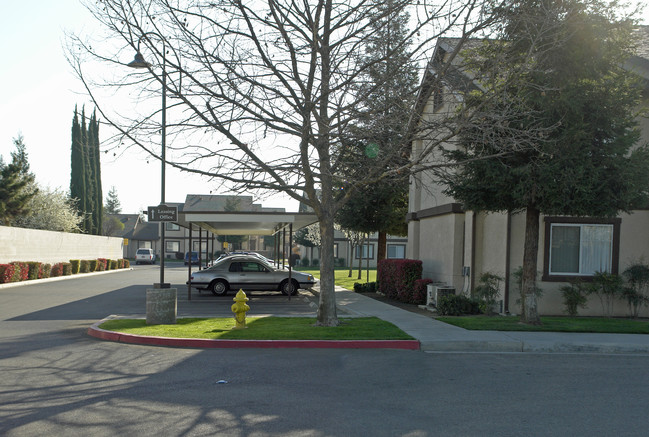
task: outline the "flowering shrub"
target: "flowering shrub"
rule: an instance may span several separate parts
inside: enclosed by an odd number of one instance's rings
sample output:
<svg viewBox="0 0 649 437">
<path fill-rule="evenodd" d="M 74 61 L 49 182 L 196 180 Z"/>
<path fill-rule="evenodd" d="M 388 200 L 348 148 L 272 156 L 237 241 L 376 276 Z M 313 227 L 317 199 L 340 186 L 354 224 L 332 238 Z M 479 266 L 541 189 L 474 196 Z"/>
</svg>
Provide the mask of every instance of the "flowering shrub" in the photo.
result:
<svg viewBox="0 0 649 437">
<path fill-rule="evenodd" d="M 422 271 L 422 261 L 418 260 L 400 259 L 384 259 L 379 262 L 377 273 L 377 281 L 379 284 L 379 291 L 389 298 L 405 302 L 411 302 L 414 289 L 415 281 L 421 279 Z"/>
<path fill-rule="evenodd" d="M 27 263 L 25 262 L 13 262 L 12 264 L 17 267 L 16 268 L 17 276 L 18 279 L 13 282 L 23 281 L 27 280 L 29 277 L 29 267 Z"/>
<path fill-rule="evenodd" d="M 8 283 L 13 282 L 13 280 L 15 269 L 15 265 L 11 264 L 0 264 L 0 283 Z"/>
<path fill-rule="evenodd" d="M 57 277 L 62 276 L 63 272 L 63 263 L 57 263 L 52 266 L 50 276 L 53 277 Z"/>
<path fill-rule="evenodd" d="M 40 273 L 39 278 L 49 278 L 51 274 L 51 270 L 52 268 L 51 264 L 47 263 L 45 263 L 41 265 L 41 269 Z"/>
<path fill-rule="evenodd" d="M 108 260 L 104 258 L 100 258 L 98 259 L 97 260 L 97 266 L 96 271 L 103 271 L 107 270 L 108 264 Z"/>
</svg>

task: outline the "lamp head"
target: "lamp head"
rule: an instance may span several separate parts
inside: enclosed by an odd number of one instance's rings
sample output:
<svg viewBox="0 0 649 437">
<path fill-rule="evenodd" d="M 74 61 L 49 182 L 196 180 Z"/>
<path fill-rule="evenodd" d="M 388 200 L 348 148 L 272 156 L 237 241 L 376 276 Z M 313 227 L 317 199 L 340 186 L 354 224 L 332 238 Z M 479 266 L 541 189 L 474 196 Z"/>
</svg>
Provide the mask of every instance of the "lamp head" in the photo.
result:
<svg viewBox="0 0 649 437">
<path fill-rule="evenodd" d="M 144 68 L 148 68 L 152 66 L 151 65 L 150 63 L 146 62 L 142 54 L 138 51 L 135 56 L 134 60 L 129 63 L 128 67 L 140 69 Z"/>
</svg>

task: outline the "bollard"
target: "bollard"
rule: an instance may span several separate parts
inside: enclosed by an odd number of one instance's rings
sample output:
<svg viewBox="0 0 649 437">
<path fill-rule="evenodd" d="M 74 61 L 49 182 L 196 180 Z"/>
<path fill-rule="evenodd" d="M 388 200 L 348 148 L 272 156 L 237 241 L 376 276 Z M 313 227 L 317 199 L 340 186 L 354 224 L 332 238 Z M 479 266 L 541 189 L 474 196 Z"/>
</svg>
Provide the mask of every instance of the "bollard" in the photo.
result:
<svg viewBox="0 0 649 437">
<path fill-rule="evenodd" d="M 233 299 L 236 302 L 231 306 L 231 310 L 235 313 L 235 329 L 241 329 L 246 328 L 246 312 L 250 310 L 250 308 L 245 302 L 249 300 L 241 288 Z"/>
</svg>

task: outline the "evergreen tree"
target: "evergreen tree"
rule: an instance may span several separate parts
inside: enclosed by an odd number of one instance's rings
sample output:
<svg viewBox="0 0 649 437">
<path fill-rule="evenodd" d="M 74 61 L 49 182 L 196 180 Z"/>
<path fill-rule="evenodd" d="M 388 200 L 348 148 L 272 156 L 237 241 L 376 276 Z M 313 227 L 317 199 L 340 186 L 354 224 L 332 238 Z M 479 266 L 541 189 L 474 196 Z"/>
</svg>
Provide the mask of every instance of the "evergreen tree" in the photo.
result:
<svg viewBox="0 0 649 437">
<path fill-rule="evenodd" d="M 403 141 L 418 82 L 416 66 L 408 61 L 408 45 L 407 34 L 409 15 L 405 13 L 395 13 L 392 2 L 375 1 L 375 8 L 370 21 L 373 31 L 368 39 L 364 61 L 371 66 L 364 81 L 358 89 L 364 97 L 364 105 L 360 110 L 359 123 L 352 128 L 357 140 L 347 146 L 353 152 L 346 159 L 344 172 L 348 173 L 346 179 L 353 182 L 342 189 L 352 188 L 354 179 L 363 179 L 371 167 L 375 172 L 377 160 L 381 171 L 407 163 L 409 150 L 399 148 Z M 379 232 L 379 241 L 377 255 L 379 260 L 385 258 L 386 234 L 404 235 L 408 232 L 405 218 L 408 206 L 408 178 L 398 174 L 368 186 L 354 187 L 355 193 L 339 212 L 336 220 L 343 228 L 368 233 Z"/>
<path fill-rule="evenodd" d="M 22 135 L 14 139 L 15 151 L 11 153 L 12 161 L 6 164 L 0 159 L 0 220 L 4 226 L 11 226 L 14 218 L 28 213 L 30 205 L 29 201 L 37 194 L 38 190 L 35 183 L 35 177 L 29 170 L 29 166 L 27 154 Z"/>
<path fill-rule="evenodd" d="M 107 195 L 105 203 L 104 212 L 107 214 L 121 214 L 121 206 L 116 189 L 113 185 Z"/>
<path fill-rule="evenodd" d="M 526 213 L 526 229 L 523 266 L 523 322 L 540 323 L 535 297 L 540 214 L 555 215 L 610 217 L 643 205 L 649 192 L 649 151 L 646 145 L 638 144 L 640 137 L 635 114 L 642 94 L 633 75 L 622 68 L 624 58 L 632 52 L 630 22 L 611 20 L 612 11 L 593 3 L 577 0 L 526 0 L 505 11 L 505 33 L 502 39 L 485 44 L 475 55 L 477 75 L 482 83 L 482 89 L 465 96 L 466 108 L 486 114 L 475 119 L 495 120 L 515 107 L 518 118 L 478 125 L 466 130 L 461 137 L 463 148 L 447 154 L 458 163 L 465 163 L 458 173 L 447 176 L 448 194 L 463 202 L 466 208 L 476 211 L 510 211 Z M 511 144 L 517 147 L 497 159 L 480 159 L 501 150 L 503 144 Z M 538 132 L 524 142 L 511 138 L 510 132 L 526 132 Z M 511 75 L 513 70 L 519 79 L 516 84 L 503 89 L 504 75 Z"/>
<path fill-rule="evenodd" d="M 71 171 L 70 194 L 71 199 L 75 200 L 79 215 L 84 215 L 86 210 L 86 192 L 85 161 L 84 145 L 82 141 L 82 129 L 79 120 L 78 108 L 75 106 L 71 135 L 72 136 L 71 153 Z M 86 232 L 85 221 L 81 225 L 82 230 Z"/>
<path fill-rule="evenodd" d="M 75 107 L 72 128 L 71 169 L 70 197 L 76 201 L 79 214 L 83 216 L 82 230 L 87 233 L 100 234 L 102 229 L 103 213 L 103 197 L 101 183 L 100 152 L 99 135 L 98 137 L 99 126 L 96 116 L 96 110 L 87 121 L 83 107 L 80 117 L 76 106 Z"/>
<path fill-rule="evenodd" d="M 100 147 L 99 140 L 99 125 L 96 116 L 96 110 L 94 110 L 89 123 L 88 139 L 89 143 L 89 153 L 92 172 L 93 188 L 93 204 L 92 208 L 93 212 L 93 233 L 99 235 L 102 229 L 103 215 L 103 195 L 101 181 Z"/>
</svg>

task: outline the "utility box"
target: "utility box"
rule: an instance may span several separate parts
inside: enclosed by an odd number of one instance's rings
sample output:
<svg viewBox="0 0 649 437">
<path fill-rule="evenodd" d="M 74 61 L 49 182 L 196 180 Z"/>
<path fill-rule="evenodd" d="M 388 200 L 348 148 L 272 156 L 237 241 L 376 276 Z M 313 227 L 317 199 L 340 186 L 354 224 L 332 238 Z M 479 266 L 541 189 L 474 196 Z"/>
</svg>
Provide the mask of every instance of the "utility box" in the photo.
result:
<svg viewBox="0 0 649 437">
<path fill-rule="evenodd" d="M 441 297 L 455 294 L 455 287 L 444 285 L 446 284 L 427 284 L 427 305 L 436 307 L 438 302 Z"/>
</svg>

